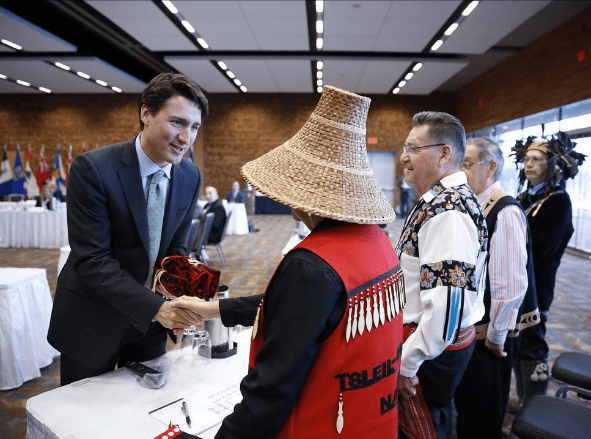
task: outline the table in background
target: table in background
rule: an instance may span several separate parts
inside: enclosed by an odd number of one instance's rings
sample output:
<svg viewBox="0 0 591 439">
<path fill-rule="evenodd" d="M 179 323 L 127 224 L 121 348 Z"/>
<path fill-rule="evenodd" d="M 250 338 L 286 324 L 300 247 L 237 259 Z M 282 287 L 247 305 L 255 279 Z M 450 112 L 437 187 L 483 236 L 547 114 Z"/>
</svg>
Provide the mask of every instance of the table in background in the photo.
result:
<svg viewBox="0 0 591 439">
<path fill-rule="evenodd" d="M 59 248 L 68 244 L 66 204 L 61 202 L 57 210 L 51 211 L 41 207 L 31 207 L 25 204 L 0 202 L 0 247 L 13 247 L 22 248 L 26 247 L 45 248 Z"/>
<path fill-rule="evenodd" d="M 232 213 L 229 220 L 229 223 L 226 230 L 226 235 L 245 235 L 249 233 L 247 213 L 246 212 L 246 207 L 244 203 L 236 203 L 233 202 L 229 203 L 224 203 L 225 208 L 227 213 Z"/>
<path fill-rule="evenodd" d="M 208 365 L 195 368 L 190 368 L 173 362 L 179 357 L 179 351 L 171 351 L 158 359 L 145 363 L 151 366 L 163 361 L 170 361 L 173 365 L 167 382 L 161 389 L 149 389 L 141 387 L 134 376 L 123 368 L 97 377 L 87 379 L 40 394 L 28 400 L 26 406 L 27 428 L 27 439 L 64 438 L 72 437 L 90 439 L 118 438 L 125 439 L 150 439 L 165 431 L 168 427 L 149 413 L 177 400 L 176 405 L 180 404 L 179 398 L 185 398 L 189 401 L 190 415 L 194 422 L 201 416 L 202 420 L 207 414 L 197 410 L 199 399 L 205 399 L 211 389 L 237 382 L 247 373 L 251 330 L 244 330 L 234 338 L 238 343 L 238 354 L 224 359 L 212 359 Z M 179 424 L 183 429 L 187 427 L 179 407 L 175 407 L 174 415 L 178 418 L 169 420 Z M 219 424 L 204 432 L 198 436 L 205 439 L 213 438 L 219 428 Z"/>
<path fill-rule="evenodd" d="M 291 214 L 291 208 L 265 196 L 259 195 L 255 195 L 255 214 Z"/>
<path fill-rule="evenodd" d="M 0 390 L 5 390 L 21 386 L 26 381 L 41 376 L 40 369 L 52 363 L 53 358 L 60 353 L 52 348 L 46 340 L 52 306 L 52 301 L 45 269 L 35 268 L 0 268 Z"/>
</svg>

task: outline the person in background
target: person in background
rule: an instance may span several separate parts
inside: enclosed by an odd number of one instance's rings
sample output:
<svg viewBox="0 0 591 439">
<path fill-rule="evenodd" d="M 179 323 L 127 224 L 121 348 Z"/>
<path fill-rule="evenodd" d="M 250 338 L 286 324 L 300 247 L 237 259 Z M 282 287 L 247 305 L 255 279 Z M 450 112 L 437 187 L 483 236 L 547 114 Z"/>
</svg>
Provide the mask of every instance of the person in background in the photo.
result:
<svg viewBox="0 0 591 439">
<path fill-rule="evenodd" d="M 515 368 L 517 383 L 517 392 L 522 403 L 527 402 L 532 396 L 546 393 L 548 384 L 548 367 L 547 363 L 549 350 L 545 337 L 548 313 L 553 300 L 556 275 L 563 253 L 574 231 L 570 197 L 564 188 L 566 179 L 573 177 L 578 173 L 578 169 L 585 159 L 585 155 L 574 151 L 575 145 L 566 134 L 561 132 L 549 139 L 545 139 L 529 137 L 526 142 L 518 141 L 513 149 L 516 164 L 524 163 L 519 175 L 520 184 L 519 191 L 528 181 L 526 190 L 519 194 L 518 199 L 525 211 L 528 221 L 531 234 L 537 299 L 540 312 L 540 331 L 524 333 L 521 338 L 521 344 Z"/>
<path fill-rule="evenodd" d="M 241 383 L 242 400 L 223 421 L 215 438 L 369 438 L 376 439 L 396 437 L 397 422 L 396 377 L 398 371 L 402 338 L 402 275 L 395 251 L 378 224 L 392 222 L 396 216 L 369 165 L 366 149 L 365 128 L 370 99 L 325 85 L 319 104 L 302 129 L 286 142 L 243 167 L 242 175 L 256 190 L 292 208 L 293 218 L 303 222 L 313 231 L 285 256 L 277 268 L 264 295 L 208 302 L 185 297 L 176 306 L 187 306 L 205 318 L 220 317 L 224 325 L 254 325 L 248 374 Z"/>
<path fill-rule="evenodd" d="M 467 140 L 462 169 L 466 174 L 469 185 L 476 194 L 485 214 L 489 236 L 488 247 L 488 270 L 484 295 L 485 313 L 483 319 L 476 324 L 476 346 L 467 368 L 455 393 L 454 399 L 457 412 L 457 435 L 459 439 L 481 438 L 499 439 L 503 437 L 502 426 L 509 398 L 512 369 L 516 358 L 520 331 L 532 331 L 539 321 L 539 313 L 536 296 L 527 219 L 518 201 L 503 190 L 500 183 L 504 162 L 503 153 L 497 144 L 487 136 Z"/>
<path fill-rule="evenodd" d="M 202 215 L 204 216 L 209 213 L 214 212 L 214 217 L 210 232 L 207 240 L 207 244 L 217 244 L 221 241 L 227 218 L 226 211 L 221 199 L 218 198 L 218 193 L 215 187 L 211 186 L 207 186 L 205 189 L 205 194 L 207 201 L 203 209 Z"/>
<path fill-rule="evenodd" d="M 61 384 L 65 385 L 81 379 L 98 375 L 122 366 L 130 361 L 146 361 L 165 353 L 166 328 L 184 328 L 190 326 L 192 317 L 190 311 L 172 308 L 171 303 L 151 290 L 154 264 L 162 256 L 187 253 L 185 245 L 201 183 L 199 169 L 183 156 L 195 139 L 203 118 L 208 112 L 207 100 L 197 85 L 183 74 L 163 73 L 152 79 L 144 89 L 139 102 L 140 134 L 128 141 L 95 149 L 80 155 L 73 161 L 69 173 L 67 212 L 69 240 L 71 251 L 58 279 L 48 335 L 48 342 L 61 352 Z"/>
<path fill-rule="evenodd" d="M 401 398 L 416 398 L 418 383 L 438 439 L 452 438 L 452 407 L 453 396 L 474 349 L 475 325 L 484 314 L 481 282 L 485 265 L 487 241 L 487 230 L 484 216 L 476 196 L 467 184 L 466 175 L 460 170 L 465 148 L 465 130 L 459 120 L 450 114 L 437 112 L 422 112 L 414 115 L 411 130 L 406 140 L 400 160 L 403 166 L 406 180 L 422 196 L 407 217 L 397 247 L 406 285 L 407 303 L 404 312 L 405 335 L 410 333 L 403 346 L 398 388 Z M 404 429 L 401 436 L 406 437 Z"/>
<path fill-rule="evenodd" d="M 42 191 L 39 197 L 36 202 L 36 207 L 44 207 L 51 211 L 56 209 L 57 200 L 53 197 L 53 193 L 49 179 L 42 184 Z"/>
<path fill-rule="evenodd" d="M 244 193 L 240 190 L 240 185 L 238 181 L 234 181 L 232 184 L 232 190 L 227 192 L 226 196 L 226 200 L 229 202 L 241 203 L 245 203 L 245 197 Z"/>
<path fill-rule="evenodd" d="M 410 210 L 413 192 L 412 186 L 407 183 L 404 174 L 399 180 L 398 184 L 400 192 L 400 214 L 402 217 L 406 217 Z"/>
</svg>

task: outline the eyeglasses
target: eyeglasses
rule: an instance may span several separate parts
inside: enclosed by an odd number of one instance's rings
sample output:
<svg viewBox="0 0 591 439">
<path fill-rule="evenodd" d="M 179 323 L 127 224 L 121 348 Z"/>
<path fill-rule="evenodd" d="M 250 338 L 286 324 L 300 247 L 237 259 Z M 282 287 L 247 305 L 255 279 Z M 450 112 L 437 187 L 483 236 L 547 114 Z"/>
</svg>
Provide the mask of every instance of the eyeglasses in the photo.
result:
<svg viewBox="0 0 591 439">
<path fill-rule="evenodd" d="M 526 164 L 530 161 L 531 161 L 535 164 L 538 164 L 544 161 L 546 159 L 539 157 L 527 157 L 527 155 L 524 159 L 524 163 Z"/>
<path fill-rule="evenodd" d="M 487 163 L 490 161 L 480 161 L 482 162 L 473 163 L 467 162 L 463 162 L 461 168 L 462 166 L 462 169 L 470 170 L 473 166 Z"/>
<path fill-rule="evenodd" d="M 419 149 L 431 147 L 440 146 L 446 145 L 446 143 L 436 143 L 438 144 L 434 144 L 412 147 L 414 146 L 404 146 L 402 147 L 403 153 L 405 152 L 410 154 L 412 153 L 416 153 Z"/>
</svg>

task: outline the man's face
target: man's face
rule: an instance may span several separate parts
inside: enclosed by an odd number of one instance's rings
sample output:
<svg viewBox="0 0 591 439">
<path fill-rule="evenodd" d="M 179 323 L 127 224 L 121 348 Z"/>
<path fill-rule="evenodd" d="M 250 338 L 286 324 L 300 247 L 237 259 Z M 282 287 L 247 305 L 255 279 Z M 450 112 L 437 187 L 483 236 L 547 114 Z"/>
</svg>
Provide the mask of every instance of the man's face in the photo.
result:
<svg viewBox="0 0 591 439">
<path fill-rule="evenodd" d="M 141 107 L 141 119 L 144 124 L 141 140 L 142 149 L 151 160 L 159 166 L 163 166 L 167 163 L 178 164 L 189 147 L 194 143 L 198 130 L 201 125 L 201 109 L 195 104 L 183 96 L 177 95 L 167 100 L 158 113 L 152 115 L 146 106 Z"/>
<path fill-rule="evenodd" d="M 414 151 L 407 151 L 402 154 L 399 161 L 404 165 L 404 173 L 406 182 L 414 187 L 420 195 L 424 194 L 434 185 L 438 182 L 441 177 L 441 170 L 439 164 L 441 146 L 434 146 L 426 148 L 421 148 Z M 419 147 L 439 143 L 427 137 L 428 129 L 428 125 L 420 125 L 412 128 L 405 142 L 405 148 Z"/>
<path fill-rule="evenodd" d="M 239 184 L 236 180 L 234 183 L 233 181 L 232 187 L 233 191 L 238 191 L 240 188 Z"/>
<path fill-rule="evenodd" d="M 477 195 L 483 192 L 487 187 L 487 180 L 489 176 L 488 174 L 490 169 L 490 162 L 482 163 L 478 155 L 477 147 L 469 143 L 466 146 L 466 149 L 461 169 L 466 173 L 468 184 Z"/>
<path fill-rule="evenodd" d="M 532 186 L 536 186 L 543 182 L 548 177 L 548 162 L 546 154 L 538 150 L 531 150 L 526 153 L 524 164 L 525 162 L 524 170 L 526 178 L 527 178 Z"/>
<path fill-rule="evenodd" d="M 205 196 L 208 203 L 211 203 L 217 200 L 216 194 L 213 188 L 211 187 L 207 187 L 205 190 Z"/>
</svg>

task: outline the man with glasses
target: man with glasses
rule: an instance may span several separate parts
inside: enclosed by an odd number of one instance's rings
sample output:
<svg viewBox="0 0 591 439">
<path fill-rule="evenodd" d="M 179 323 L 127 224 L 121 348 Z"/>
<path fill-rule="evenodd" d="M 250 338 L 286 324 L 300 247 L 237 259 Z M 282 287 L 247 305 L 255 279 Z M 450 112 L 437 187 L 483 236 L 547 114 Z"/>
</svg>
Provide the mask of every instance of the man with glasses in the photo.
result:
<svg viewBox="0 0 591 439">
<path fill-rule="evenodd" d="M 403 346 L 398 387 L 402 401 L 400 418 L 404 418 L 405 407 L 415 403 L 422 404 L 421 392 L 438 439 L 452 438 L 452 398 L 473 351 L 475 334 L 474 324 L 482 318 L 484 311 L 481 280 L 486 257 L 487 230 L 484 216 L 476 197 L 467 184 L 466 176 L 460 170 L 465 148 L 465 130 L 458 119 L 446 113 L 434 112 L 420 112 L 413 117 L 413 127 L 408 136 L 400 159 L 407 182 L 422 196 L 407 218 L 397 247 L 406 287 L 407 302 L 404 312 L 405 335 L 410 334 Z M 402 425 L 402 437 L 413 432 Z M 417 393 L 418 383 L 421 390 Z"/>
<path fill-rule="evenodd" d="M 526 217 L 518 201 L 503 190 L 500 183 L 504 162 L 503 153 L 497 144 L 488 137 L 468 139 L 462 169 L 466 174 L 468 183 L 476 194 L 485 214 L 489 233 L 488 258 L 488 271 L 484 298 L 485 314 L 482 320 L 476 324 L 476 346 L 464 375 L 455 393 L 455 403 L 458 414 L 457 423 L 457 435 L 459 439 L 476 437 L 498 439 L 502 438 L 502 427 L 510 391 L 511 371 L 517 355 L 518 337 L 521 330 L 534 331 L 539 320 L 539 314 L 535 292 L 531 247 L 528 243 L 528 227 Z"/>
</svg>

